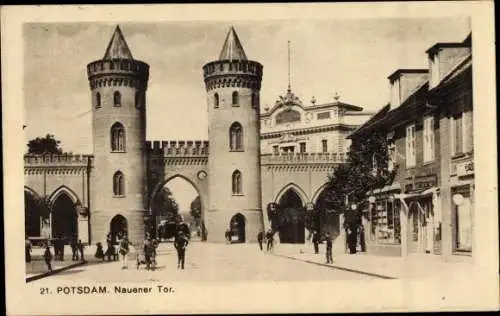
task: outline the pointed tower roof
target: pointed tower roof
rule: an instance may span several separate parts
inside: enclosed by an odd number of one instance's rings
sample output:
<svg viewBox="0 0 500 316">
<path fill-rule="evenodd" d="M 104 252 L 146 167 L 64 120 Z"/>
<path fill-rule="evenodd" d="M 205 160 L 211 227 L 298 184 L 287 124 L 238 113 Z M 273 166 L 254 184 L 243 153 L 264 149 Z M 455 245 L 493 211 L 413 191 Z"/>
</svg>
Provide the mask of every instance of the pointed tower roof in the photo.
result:
<svg viewBox="0 0 500 316">
<path fill-rule="evenodd" d="M 218 60 L 247 60 L 247 58 L 241 43 L 233 26 L 231 26 L 229 31 L 227 35 L 222 49 Z"/>
<path fill-rule="evenodd" d="M 133 59 L 132 55 L 129 49 L 122 32 L 118 24 L 115 29 L 114 33 L 109 43 L 104 56 L 102 60 L 121 59 Z"/>
</svg>

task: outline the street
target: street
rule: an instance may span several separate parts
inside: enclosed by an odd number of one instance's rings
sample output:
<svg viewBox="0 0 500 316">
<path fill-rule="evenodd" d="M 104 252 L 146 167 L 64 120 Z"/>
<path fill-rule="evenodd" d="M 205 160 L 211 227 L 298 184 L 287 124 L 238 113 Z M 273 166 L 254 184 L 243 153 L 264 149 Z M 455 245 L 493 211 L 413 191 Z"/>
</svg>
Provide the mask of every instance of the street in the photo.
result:
<svg viewBox="0 0 500 316">
<path fill-rule="evenodd" d="M 135 260 L 129 260 L 129 269 L 121 269 L 121 262 L 91 263 L 58 273 L 33 283 L 48 283 L 52 282 L 61 283 L 67 281 L 129 282 L 172 281 L 198 282 L 249 281 L 309 281 L 332 280 L 366 280 L 374 278 L 365 275 L 280 257 L 260 251 L 257 244 L 220 244 L 193 242 L 187 247 L 185 270 L 177 269 L 177 258 L 175 250 L 171 243 L 162 243 L 158 249 L 158 269 L 154 271 L 147 271 L 143 265 L 137 270 Z M 89 250 L 87 256 L 93 255 Z"/>
</svg>

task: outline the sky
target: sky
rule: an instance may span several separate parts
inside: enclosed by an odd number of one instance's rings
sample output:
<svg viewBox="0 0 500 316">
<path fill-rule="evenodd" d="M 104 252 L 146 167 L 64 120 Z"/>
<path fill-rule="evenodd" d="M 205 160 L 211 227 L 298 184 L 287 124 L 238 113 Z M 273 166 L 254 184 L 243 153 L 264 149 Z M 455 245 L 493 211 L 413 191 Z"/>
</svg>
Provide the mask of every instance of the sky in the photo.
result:
<svg viewBox="0 0 500 316">
<path fill-rule="evenodd" d="M 207 116 L 206 93 L 202 72 L 203 65 L 217 59 L 230 26 L 234 26 L 248 58 L 264 65 L 261 95 L 261 111 L 286 92 L 288 81 L 287 41 L 290 41 L 290 66 L 292 91 L 307 105 L 314 95 L 318 103 L 331 102 L 337 91 L 341 101 L 363 107 L 367 111 L 376 111 L 389 101 L 388 76 L 399 68 L 428 68 L 426 50 L 436 43 L 462 41 L 470 32 L 469 18 L 440 18 L 427 19 L 274 20 L 270 21 L 203 22 L 199 21 L 154 23 L 119 23 L 134 58 L 150 64 L 150 75 L 147 93 L 147 140 L 207 140 Z M 86 64 L 103 57 L 116 24 L 93 23 L 26 23 L 23 30 L 24 44 L 24 113 L 26 141 L 50 133 L 60 140 L 63 150 L 78 153 L 92 153 L 91 124 L 91 96 L 86 70 Z M 173 191 L 188 191 L 189 184 L 177 181 L 167 184 Z M 185 199 L 189 204 L 196 194 L 193 188 Z"/>
</svg>

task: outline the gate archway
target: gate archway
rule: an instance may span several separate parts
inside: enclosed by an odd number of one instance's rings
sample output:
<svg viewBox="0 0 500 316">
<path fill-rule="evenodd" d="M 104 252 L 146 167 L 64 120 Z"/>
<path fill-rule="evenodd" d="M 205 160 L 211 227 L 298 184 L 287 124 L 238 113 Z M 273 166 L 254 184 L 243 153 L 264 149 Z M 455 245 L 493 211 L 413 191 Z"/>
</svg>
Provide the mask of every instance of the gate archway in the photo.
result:
<svg viewBox="0 0 500 316">
<path fill-rule="evenodd" d="M 120 239 L 128 234 L 128 226 L 127 219 L 123 216 L 119 214 L 113 217 L 110 222 L 110 230 L 111 238 L 112 242 L 116 242 L 120 237 Z"/>
<path fill-rule="evenodd" d="M 278 202 L 279 208 L 279 213 L 275 227 L 276 227 L 279 233 L 280 243 L 305 243 L 305 215 L 304 202 L 294 188 L 289 188 L 281 197 Z"/>
<path fill-rule="evenodd" d="M 245 222 L 245 218 L 241 213 L 237 213 L 231 218 L 230 223 L 230 227 L 231 237 L 237 239 L 233 241 L 235 242 L 242 243 L 245 243 L 246 239 Z"/>
<path fill-rule="evenodd" d="M 320 192 L 316 199 L 314 207 L 316 214 L 316 218 L 317 220 L 315 224 L 318 227 L 320 234 L 325 234 L 323 233 L 329 232 L 334 239 L 340 235 L 340 217 L 338 212 L 334 208 L 332 203 L 328 199 L 327 194 L 325 189 L 323 187 Z"/>
<path fill-rule="evenodd" d="M 52 236 L 55 238 L 61 238 L 68 241 L 72 238 L 77 238 L 78 234 L 78 217 L 74 201 L 65 191 L 61 191 L 57 196 L 54 201 L 52 205 Z"/>
</svg>

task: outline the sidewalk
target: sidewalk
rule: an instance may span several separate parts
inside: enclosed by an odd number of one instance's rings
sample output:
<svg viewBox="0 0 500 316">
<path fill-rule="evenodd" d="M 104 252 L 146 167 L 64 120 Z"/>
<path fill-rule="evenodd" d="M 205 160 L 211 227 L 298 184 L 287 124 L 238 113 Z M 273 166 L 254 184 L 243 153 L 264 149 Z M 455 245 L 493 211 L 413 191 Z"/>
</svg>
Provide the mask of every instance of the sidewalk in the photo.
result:
<svg viewBox="0 0 500 316">
<path fill-rule="evenodd" d="M 274 255 L 284 257 L 295 260 L 300 260 L 305 262 L 327 266 L 338 269 L 364 274 L 383 279 L 421 279 L 441 277 L 446 279 L 453 278 L 458 275 L 470 274 L 472 270 L 472 263 L 468 262 L 454 263 L 444 262 L 439 256 L 429 255 L 410 255 L 406 257 L 391 257 L 370 255 L 366 253 L 347 254 L 342 251 L 333 251 L 333 264 L 326 264 L 325 251 L 325 245 L 321 243 L 319 248 L 320 254 L 314 254 L 313 245 L 309 243 L 304 244 L 277 244 L 274 251 Z"/>
</svg>

